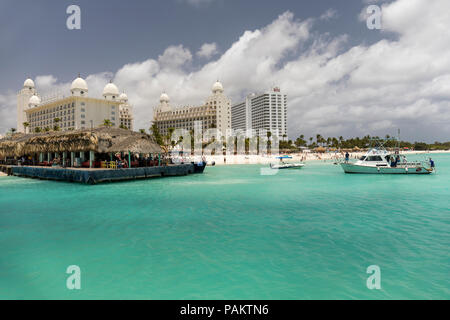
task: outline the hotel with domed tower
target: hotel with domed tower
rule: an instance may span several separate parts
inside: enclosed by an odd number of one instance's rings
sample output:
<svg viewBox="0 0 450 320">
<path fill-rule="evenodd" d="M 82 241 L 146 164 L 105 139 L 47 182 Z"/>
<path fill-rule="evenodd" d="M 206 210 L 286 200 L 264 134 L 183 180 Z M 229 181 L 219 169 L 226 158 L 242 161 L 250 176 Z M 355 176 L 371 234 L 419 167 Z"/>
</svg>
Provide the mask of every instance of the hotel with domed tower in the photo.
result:
<svg viewBox="0 0 450 320">
<path fill-rule="evenodd" d="M 133 111 L 132 107 L 128 102 L 128 96 L 124 93 L 120 94 L 119 90 L 116 85 L 112 83 L 108 83 L 103 90 L 102 98 L 92 98 L 88 96 L 89 89 L 86 81 L 79 76 L 71 83 L 70 95 L 66 96 L 59 94 L 42 99 L 35 87 L 33 80 L 29 79 L 26 80 L 22 89 L 17 96 L 17 132 L 27 133 L 36 132 L 52 129 L 57 126 L 61 131 L 65 131 L 81 129 L 88 129 L 102 126 L 107 119 L 112 127 L 125 128 L 133 130 Z"/>
<path fill-rule="evenodd" d="M 203 126 L 203 130 L 212 128 L 216 128 L 225 135 L 226 129 L 231 129 L 231 101 L 224 93 L 223 85 L 218 81 L 212 86 L 212 95 L 207 99 L 205 104 L 201 106 L 172 107 L 170 104 L 170 99 L 167 93 L 163 93 L 160 98 L 160 104 L 154 110 L 154 118 L 153 123 L 155 124 L 162 135 L 167 135 L 170 128 L 179 129 L 193 130 L 195 122 L 201 121 Z"/>
</svg>

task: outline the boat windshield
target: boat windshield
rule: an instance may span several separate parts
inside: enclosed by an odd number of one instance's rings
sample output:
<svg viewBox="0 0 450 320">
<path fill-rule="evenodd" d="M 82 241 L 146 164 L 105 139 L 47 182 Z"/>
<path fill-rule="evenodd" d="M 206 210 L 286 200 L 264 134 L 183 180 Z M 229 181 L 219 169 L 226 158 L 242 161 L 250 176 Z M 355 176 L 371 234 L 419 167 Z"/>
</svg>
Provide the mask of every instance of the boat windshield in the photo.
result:
<svg viewBox="0 0 450 320">
<path fill-rule="evenodd" d="M 367 161 L 379 162 L 383 161 L 382 157 L 380 156 L 368 156 L 366 160 Z"/>
<path fill-rule="evenodd" d="M 363 157 L 359 158 L 359 160 L 364 161 L 366 158 L 366 156 L 361 156 Z"/>
</svg>

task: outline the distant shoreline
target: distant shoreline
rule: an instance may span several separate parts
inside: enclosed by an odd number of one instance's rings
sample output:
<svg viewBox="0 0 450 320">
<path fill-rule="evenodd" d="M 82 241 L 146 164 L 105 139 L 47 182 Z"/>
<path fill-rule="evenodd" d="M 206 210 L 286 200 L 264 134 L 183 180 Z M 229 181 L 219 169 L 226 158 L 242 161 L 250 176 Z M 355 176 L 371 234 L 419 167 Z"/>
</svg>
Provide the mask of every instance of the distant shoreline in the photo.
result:
<svg viewBox="0 0 450 320">
<path fill-rule="evenodd" d="M 227 165 L 258 165 L 256 164 L 266 165 L 277 162 L 277 159 L 273 156 L 245 156 L 240 155 L 236 156 L 226 156 L 226 162 L 224 162 L 224 156 L 207 156 L 206 160 L 209 164 L 213 162 L 218 166 Z M 344 158 L 344 153 L 335 153 L 331 152 L 329 153 L 297 153 L 288 155 L 293 159 L 287 159 L 286 162 L 308 162 L 329 161 L 333 160 L 336 161 Z M 402 151 L 401 154 L 407 155 L 434 154 L 450 154 L 450 150 L 437 150 L 435 151 Z M 367 151 L 350 152 L 350 158 L 354 159 L 362 157 Z"/>
</svg>

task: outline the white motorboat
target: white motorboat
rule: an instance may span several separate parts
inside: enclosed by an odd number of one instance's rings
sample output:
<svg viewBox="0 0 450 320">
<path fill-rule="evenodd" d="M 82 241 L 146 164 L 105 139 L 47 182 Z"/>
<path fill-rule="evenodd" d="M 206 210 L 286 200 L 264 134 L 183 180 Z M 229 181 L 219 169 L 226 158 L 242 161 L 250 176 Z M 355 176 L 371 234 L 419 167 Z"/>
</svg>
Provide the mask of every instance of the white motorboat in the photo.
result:
<svg viewBox="0 0 450 320">
<path fill-rule="evenodd" d="M 279 164 L 271 164 L 271 169 L 300 169 L 304 167 L 305 165 L 306 164 L 296 163 L 283 163 Z"/>
<path fill-rule="evenodd" d="M 401 155 L 399 149 L 394 152 L 388 152 L 381 143 L 378 147 L 372 148 L 362 157 L 355 162 L 350 162 L 348 158 L 343 162 L 340 163 L 345 173 L 354 174 L 432 174 L 435 170 L 434 162 L 430 159 L 427 161 L 414 161 L 412 162 L 408 161 L 405 155 Z"/>
<path fill-rule="evenodd" d="M 306 165 L 302 163 L 286 163 L 282 160 L 287 159 L 292 159 L 292 157 L 288 156 L 284 156 L 276 158 L 280 160 L 281 161 L 277 164 L 270 164 L 270 168 L 273 169 L 300 169 L 304 167 Z"/>
</svg>

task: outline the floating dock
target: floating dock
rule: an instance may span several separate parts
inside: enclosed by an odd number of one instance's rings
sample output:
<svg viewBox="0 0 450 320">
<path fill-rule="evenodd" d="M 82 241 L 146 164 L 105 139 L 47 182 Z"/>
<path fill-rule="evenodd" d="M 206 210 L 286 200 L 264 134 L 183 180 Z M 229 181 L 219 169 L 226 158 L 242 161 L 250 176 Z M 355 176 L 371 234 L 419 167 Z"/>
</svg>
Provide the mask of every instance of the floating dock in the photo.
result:
<svg viewBox="0 0 450 320">
<path fill-rule="evenodd" d="M 174 165 L 155 167 L 150 167 L 123 169 L 87 169 L 65 168 L 36 167 L 26 166 L 1 166 L 1 171 L 13 176 L 37 179 L 58 181 L 73 182 L 92 185 L 100 183 L 152 178 L 157 177 L 185 176 L 189 174 L 193 174 L 195 170 L 194 164 L 182 164 L 178 165 Z"/>
</svg>

